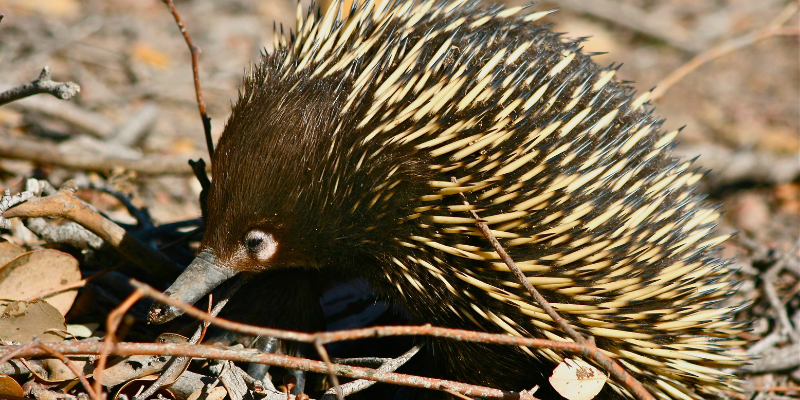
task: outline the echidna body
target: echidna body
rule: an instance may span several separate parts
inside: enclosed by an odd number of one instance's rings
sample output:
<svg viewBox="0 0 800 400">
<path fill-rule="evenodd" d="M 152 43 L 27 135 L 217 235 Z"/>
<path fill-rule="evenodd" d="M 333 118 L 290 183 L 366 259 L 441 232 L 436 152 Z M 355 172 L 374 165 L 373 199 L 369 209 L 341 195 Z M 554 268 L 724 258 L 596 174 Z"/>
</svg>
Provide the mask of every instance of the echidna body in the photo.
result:
<svg viewBox="0 0 800 400">
<path fill-rule="evenodd" d="M 470 209 L 483 218 L 535 287 L 580 331 L 591 336 L 661 399 L 687 400 L 716 397 L 731 381 L 723 369 L 743 363 L 731 350 L 742 327 L 731 321 L 733 308 L 722 303 L 735 288 L 726 262 L 717 258 L 713 249 L 727 237 L 712 235 L 719 212 L 693 191 L 702 174 L 690 163 L 670 156 L 675 132 L 664 133 L 645 105 L 647 94 L 635 98 L 632 89 L 614 80 L 615 68 L 601 68 L 580 51 L 580 41 L 569 41 L 533 22 L 548 12 L 527 13 L 523 8 L 478 8 L 475 2 L 390 0 L 354 6 L 349 13 L 336 4 L 323 17 L 298 13 L 296 36 L 276 38 L 276 49 L 248 73 L 213 158 L 213 181 L 207 200 L 206 231 L 198 257 L 168 292 L 191 303 L 235 273 L 307 267 L 366 278 L 383 295 L 407 309 L 416 322 L 559 340 L 568 340 L 519 284 L 475 226 Z M 436 342 L 450 378 L 513 390 L 529 388 L 551 372 L 532 365 L 552 365 L 564 356 L 553 351 Z M 177 310 L 156 309 L 153 318 L 161 321 L 178 314 Z M 629 396 L 621 386 L 612 383 L 613 393 Z"/>
</svg>

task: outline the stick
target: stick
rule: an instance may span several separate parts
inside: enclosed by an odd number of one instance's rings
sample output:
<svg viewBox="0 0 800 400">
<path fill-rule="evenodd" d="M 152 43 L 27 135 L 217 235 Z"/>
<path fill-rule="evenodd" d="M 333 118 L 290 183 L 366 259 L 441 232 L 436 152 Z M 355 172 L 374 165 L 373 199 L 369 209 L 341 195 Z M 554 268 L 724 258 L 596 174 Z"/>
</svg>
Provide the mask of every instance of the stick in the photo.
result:
<svg viewBox="0 0 800 400">
<path fill-rule="evenodd" d="M 73 82 L 57 82 L 51 80 L 51 73 L 49 67 L 45 66 L 37 79 L 29 83 L 8 90 L 0 94 L 0 106 L 26 97 L 38 94 L 45 93 L 50 94 L 63 100 L 69 100 L 80 92 L 80 86 Z"/>
</svg>

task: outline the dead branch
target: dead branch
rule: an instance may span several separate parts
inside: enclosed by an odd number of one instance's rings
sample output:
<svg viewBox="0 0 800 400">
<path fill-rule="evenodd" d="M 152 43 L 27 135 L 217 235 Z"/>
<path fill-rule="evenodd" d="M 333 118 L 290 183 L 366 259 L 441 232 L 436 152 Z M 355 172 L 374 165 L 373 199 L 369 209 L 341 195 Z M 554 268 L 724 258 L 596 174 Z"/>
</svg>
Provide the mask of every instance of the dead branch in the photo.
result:
<svg viewBox="0 0 800 400">
<path fill-rule="evenodd" d="M 409 351 L 394 359 L 390 359 L 384 362 L 377 370 L 383 372 L 393 372 L 403 365 L 415 355 L 420 350 L 420 346 L 414 346 Z M 356 380 L 340 386 L 341 394 L 345 396 L 352 394 L 365 389 L 375 384 L 375 381 L 363 380 Z M 320 400 L 329 400 L 336 395 L 333 390 L 329 389 Z"/>
<path fill-rule="evenodd" d="M 162 253 L 144 244 L 112 221 L 104 217 L 74 195 L 72 190 L 67 188 L 58 190 L 54 195 L 43 197 L 35 197 L 6 211 L 1 217 L 8 218 L 18 217 L 25 218 L 66 218 L 79 224 L 98 236 L 129 260 L 155 276 L 165 280 L 173 279 L 179 274 L 180 269 Z"/>
<path fill-rule="evenodd" d="M 656 400 L 646 389 L 642 384 L 611 358 L 607 356 L 595 346 L 594 337 L 585 337 L 577 331 L 555 311 L 546 299 L 538 292 L 504 249 L 491 231 L 485 221 L 481 220 L 475 210 L 469 212 L 476 221 L 476 225 L 511 271 L 540 307 L 554 320 L 561 330 L 576 342 L 585 346 L 582 354 L 590 357 L 633 393 L 640 400 Z M 464 205 L 470 205 L 463 193 L 459 193 Z M 458 183 L 457 178 L 452 176 L 453 183 Z"/>
<path fill-rule="evenodd" d="M 696 41 L 692 40 L 690 33 L 681 27 L 667 20 L 663 16 L 654 14 L 625 3 L 606 0 L 585 1 L 581 0 L 558 0 L 558 6 L 589 15 L 652 37 L 665 42 L 671 46 L 684 51 L 694 53 L 700 50 Z"/>
<path fill-rule="evenodd" d="M 333 386 L 334 393 L 337 400 L 344 400 L 343 392 L 337 376 L 334 370 L 334 365 L 331 360 L 324 346 L 320 340 L 315 340 L 314 343 L 315 348 L 322 359 L 326 367 L 326 371 Z"/>
<path fill-rule="evenodd" d="M 749 373 L 765 373 L 791 369 L 800 366 L 800 357 L 797 356 L 800 354 L 800 343 L 796 343 L 780 348 L 774 347 L 763 353 L 758 357 L 752 360 L 750 364 L 742 368 Z"/>
<path fill-rule="evenodd" d="M 800 240 L 797 240 L 790 250 L 783 254 L 781 258 L 766 271 L 761 277 L 765 296 L 776 313 L 780 327 L 779 331 L 782 336 L 791 338 L 792 342 L 796 343 L 800 343 L 800 334 L 795 326 L 793 327 L 785 306 L 778 296 L 775 288 L 773 282 L 777 281 L 778 276 L 788 261 L 793 258 L 800 248 Z"/>
<path fill-rule="evenodd" d="M 103 346 L 99 353 L 99 359 L 93 375 L 95 380 L 94 385 L 94 391 L 98 393 L 102 393 L 103 379 L 103 375 L 107 362 L 107 358 L 110 353 L 111 347 L 116 340 L 116 331 L 119 327 L 122 321 L 124 316 L 127 312 L 142 296 L 142 291 L 137 289 L 121 304 L 109 313 L 106 320 L 106 335 L 103 342 Z"/>
<path fill-rule="evenodd" d="M 139 355 L 180 356 L 205 359 L 215 359 L 264 364 L 286 368 L 324 374 L 328 369 L 324 362 L 277 354 L 260 352 L 252 349 L 233 349 L 213 346 L 178 343 L 119 343 L 113 344 L 82 341 L 47 343 L 50 348 L 65 355 L 96 355 L 102 351 L 110 355 L 126 356 Z M 452 381 L 381 371 L 374 369 L 352 366 L 333 364 L 334 371 L 339 376 L 434 390 L 450 390 L 473 397 L 511 400 L 520 398 L 518 393 L 510 392 Z M 37 347 L 17 353 L 16 358 L 28 358 L 46 356 L 50 354 Z M 22 345 L 0 346 L 0 357 L 18 350 Z"/>
<path fill-rule="evenodd" d="M 474 342 L 555 349 L 580 353 L 585 350 L 586 346 L 576 343 L 513 336 L 504 334 L 496 334 L 458 329 L 433 327 L 429 325 L 415 326 L 401 326 L 373 327 L 349 330 L 313 333 L 296 332 L 250 325 L 211 316 L 207 313 L 183 302 L 168 296 L 144 283 L 131 279 L 130 284 L 137 289 L 141 290 L 144 296 L 151 298 L 161 303 L 179 308 L 186 314 L 201 320 L 231 331 L 253 336 L 268 336 L 280 339 L 312 344 L 318 340 L 324 344 L 341 341 L 346 341 L 369 338 L 377 338 L 393 336 L 432 336 L 470 342 Z"/>
<path fill-rule="evenodd" d="M 60 166 L 64 168 L 105 173 L 118 168 L 135 172 L 141 175 L 188 175 L 194 173 L 187 162 L 190 156 L 149 156 L 138 159 L 125 159 L 105 157 L 100 157 L 90 154 L 75 154 L 62 151 L 56 146 L 47 142 L 41 142 L 28 139 L 8 137 L 3 137 L 0 141 L 0 157 L 4 158 L 25 160 L 40 164 Z"/>
<path fill-rule="evenodd" d="M 176 357 L 168 361 L 169 365 L 157 379 L 143 392 L 135 397 L 134 400 L 145 400 L 149 398 L 160 388 L 169 384 L 170 380 L 175 381 L 175 377 L 185 370 L 192 358 L 180 357 Z M 247 277 L 240 277 L 230 289 L 228 289 L 224 297 L 209 311 L 209 315 L 216 317 L 222 310 L 232 297 L 247 281 Z M 196 344 L 200 342 L 204 336 L 209 322 L 204 322 L 195 332 L 189 340 L 189 344 Z M 209 299 L 209 307 L 213 303 L 213 299 Z"/>
<path fill-rule="evenodd" d="M 158 106 L 154 103 L 148 102 L 143 105 L 122 124 L 109 135 L 105 140 L 123 146 L 130 147 L 140 143 L 143 139 L 153 128 L 158 120 L 159 112 Z"/>
<path fill-rule="evenodd" d="M 7 105 L 11 108 L 28 113 L 40 114 L 46 116 L 62 121 L 76 128 L 85 133 L 100 138 L 108 137 L 114 130 L 113 123 L 101 115 L 95 112 L 89 111 L 70 102 L 62 102 L 49 98 L 48 97 L 32 97 Z"/>
<path fill-rule="evenodd" d="M 203 97 L 202 91 L 199 78 L 199 60 L 200 48 L 195 45 L 182 20 L 172 0 L 163 0 L 169 9 L 175 20 L 191 52 L 193 76 L 199 112 L 203 123 L 205 137 L 209 154 L 209 157 L 213 155 L 214 149 L 213 140 L 211 134 L 211 127 L 210 118 L 208 115 Z"/>
<path fill-rule="evenodd" d="M 767 27 L 730 40 L 701 53 L 685 64 L 677 69 L 660 81 L 652 92 L 649 98 L 652 101 L 659 99 L 676 83 L 682 79 L 687 75 L 701 66 L 737 50 L 748 47 L 756 43 L 773 37 L 782 36 L 796 36 L 800 35 L 800 28 L 788 28 L 783 26 L 797 11 L 799 7 L 797 1 L 791 1 Z"/>
<path fill-rule="evenodd" d="M 742 150 L 735 150 L 713 144 L 701 144 L 703 145 L 680 146 L 675 150 L 675 154 L 690 156 L 701 154 L 698 164 L 712 171 L 703 180 L 713 187 L 723 186 L 748 181 L 774 185 L 791 181 L 800 176 L 800 164 L 795 156 L 781 156 L 762 151 Z"/>
<path fill-rule="evenodd" d="M 62 100 L 69 100 L 80 92 L 80 86 L 73 82 L 58 82 L 51 80 L 51 73 L 49 67 L 45 66 L 37 79 L 29 83 L 8 90 L 4 92 L 0 93 L 0 105 L 2 105 L 27 97 L 37 94 L 45 93 L 50 94 Z"/>
<path fill-rule="evenodd" d="M 78 378 L 92 400 L 101 400 L 98 394 L 101 391 L 95 391 L 89 383 L 84 373 L 68 358 L 63 354 L 57 350 L 36 340 L 33 340 L 38 348 L 57 358 L 67 366 Z"/>
</svg>

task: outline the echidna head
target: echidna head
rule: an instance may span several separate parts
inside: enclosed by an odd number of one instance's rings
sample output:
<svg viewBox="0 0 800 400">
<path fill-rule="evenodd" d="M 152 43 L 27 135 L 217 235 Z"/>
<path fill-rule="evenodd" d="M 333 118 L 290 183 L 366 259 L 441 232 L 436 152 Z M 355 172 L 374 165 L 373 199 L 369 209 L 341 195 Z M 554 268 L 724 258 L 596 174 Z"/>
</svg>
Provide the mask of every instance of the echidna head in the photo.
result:
<svg viewBox="0 0 800 400">
<path fill-rule="evenodd" d="M 341 80 L 270 79 L 263 76 L 250 76 L 227 124 L 213 157 L 212 182 L 206 205 L 206 229 L 198 257 L 166 292 L 172 296 L 191 304 L 224 281 L 240 272 L 255 272 L 287 266 L 324 267 L 367 252 L 380 253 L 382 244 L 391 242 L 391 229 L 397 226 L 398 215 L 414 194 L 414 182 L 418 182 L 424 164 L 388 148 L 365 161 L 362 152 L 355 154 L 347 151 L 360 135 L 354 134 L 356 114 L 351 112 L 342 113 Z M 151 322 L 165 322 L 181 314 L 180 310 L 156 304 L 151 311 Z M 265 67 L 255 72 L 270 75 L 269 67 Z"/>
</svg>

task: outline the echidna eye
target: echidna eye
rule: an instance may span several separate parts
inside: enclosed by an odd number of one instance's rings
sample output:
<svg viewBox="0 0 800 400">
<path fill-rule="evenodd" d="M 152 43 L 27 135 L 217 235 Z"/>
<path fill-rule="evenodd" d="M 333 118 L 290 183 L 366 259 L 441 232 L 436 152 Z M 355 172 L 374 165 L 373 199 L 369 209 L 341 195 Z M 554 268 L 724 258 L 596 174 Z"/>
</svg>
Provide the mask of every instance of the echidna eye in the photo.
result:
<svg viewBox="0 0 800 400">
<path fill-rule="evenodd" d="M 253 237 L 248 237 L 246 240 L 247 249 L 256 250 L 258 246 L 262 243 L 263 243 L 263 238 L 259 237 L 251 236 Z"/>
<path fill-rule="evenodd" d="M 267 232 L 258 229 L 254 229 L 247 232 L 244 239 L 245 247 L 252 257 L 261 262 L 265 262 L 272 258 L 277 250 L 278 244 L 273 235 Z"/>
</svg>

